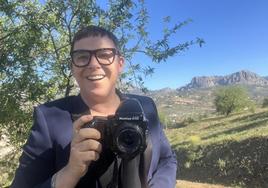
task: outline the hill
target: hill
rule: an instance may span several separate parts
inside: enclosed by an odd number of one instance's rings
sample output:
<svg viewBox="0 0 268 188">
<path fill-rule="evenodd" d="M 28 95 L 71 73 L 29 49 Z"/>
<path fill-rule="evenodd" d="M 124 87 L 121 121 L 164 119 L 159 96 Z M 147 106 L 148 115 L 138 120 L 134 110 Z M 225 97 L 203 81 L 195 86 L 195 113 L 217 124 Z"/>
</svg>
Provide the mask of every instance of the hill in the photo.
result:
<svg viewBox="0 0 268 188">
<path fill-rule="evenodd" d="M 236 186 L 246 188 L 257 188 L 268 187 L 268 160 L 267 156 L 268 152 L 268 109 L 259 109 L 254 113 L 238 113 L 227 117 L 221 116 L 213 116 L 206 118 L 171 129 L 167 129 L 166 133 L 173 147 L 176 152 L 179 163 L 179 168 L 178 179 L 185 180 L 196 182 L 215 183 L 230 186 Z"/>
<path fill-rule="evenodd" d="M 222 86 L 239 85 L 243 86 L 247 91 L 252 100 L 258 105 L 262 103 L 263 99 L 268 96 L 268 81 L 266 77 L 259 76 L 255 73 L 248 71 L 242 71 L 234 73 L 224 76 L 198 77 L 194 77 L 191 82 L 185 86 L 176 89 L 164 88 L 160 90 L 149 91 L 147 95 L 153 98 L 157 104 L 158 110 L 167 115 L 176 122 L 181 120 L 198 116 L 205 116 L 216 111 L 213 103 L 214 99 L 214 94 L 215 90 Z"/>
</svg>

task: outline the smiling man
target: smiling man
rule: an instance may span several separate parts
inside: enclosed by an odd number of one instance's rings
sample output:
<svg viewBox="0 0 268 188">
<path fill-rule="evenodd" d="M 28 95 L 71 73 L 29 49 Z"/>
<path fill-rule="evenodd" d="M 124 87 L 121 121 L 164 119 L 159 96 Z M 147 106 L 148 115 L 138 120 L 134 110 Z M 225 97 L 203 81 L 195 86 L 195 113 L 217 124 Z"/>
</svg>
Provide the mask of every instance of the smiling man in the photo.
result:
<svg viewBox="0 0 268 188">
<path fill-rule="evenodd" d="M 98 26 L 89 26 L 77 32 L 71 45 L 72 73 L 80 88 L 80 94 L 56 100 L 36 107 L 34 113 L 34 124 L 20 159 L 20 163 L 11 187 L 16 188 L 47 187 L 67 188 L 80 187 L 104 187 L 143 188 L 147 187 L 156 188 L 175 188 L 177 163 L 175 155 L 172 151 L 160 124 L 155 105 L 151 98 L 137 95 L 123 94 L 116 88 L 116 83 L 124 65 L 124 59 L 119 50 L 117 38 L 110 32 Z M 126 141 L 125 146 L 130 147 L 137 143 L 138 149 L 130 155 L 130 150 L 120 150 L 121 146 L 114 150 L 114 143 L 109 143 L 108 137 L 112 137 L 115 142 L 122 139 Z M 115 118 L 118 111 L 124 113 L 126 109 L 135 110 L 139 109 L 141 113 L 137 117 L 136 110 L 133 116 L 127 117 Z M 103 122 L 114 122 L 112 123 L 101 123 L 104 128 L 92 127 L 83 128 L 88 124 L 92 125 L 97 116 L 104 118 Z M 118 131 L 118 126 L 123 136 L 111 133 Z M 112 125 L 122 121 L 128 122 L 116 126 Z M 111 117 L 117 121 L 105 121 Z M 117 151 L 125 152 L 123 156 Z M 132 141 L 137 138 L 137 142 Z"/>
</svg>

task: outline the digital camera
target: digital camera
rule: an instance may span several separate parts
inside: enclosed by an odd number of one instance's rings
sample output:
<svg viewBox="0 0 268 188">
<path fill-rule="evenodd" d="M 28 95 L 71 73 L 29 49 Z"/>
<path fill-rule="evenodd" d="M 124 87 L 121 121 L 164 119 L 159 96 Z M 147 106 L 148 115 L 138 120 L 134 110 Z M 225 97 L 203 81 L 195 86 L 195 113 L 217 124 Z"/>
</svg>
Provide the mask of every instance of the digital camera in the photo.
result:
<svg viewBox="0 0 268 188">
<path fill-rule="evenodd" d="M 148 121 L 146 117 L 142 107 L 140 103 L 137 99 L 133 98 L 129 98 L 122 101 L 115 114 L 106 117 L 102 116 L 94 116 L 93 120 L 83 126 L 83 128 L 89 127 L 94 128 L 100 131 L 102 140 L 101 141 L 104 148 L 112 150 L 115 153 L 120 157 L 128 160 L 132 159 L 136 156 L 141 153 L 146 149 L 147 145 Z"/>
</svg>

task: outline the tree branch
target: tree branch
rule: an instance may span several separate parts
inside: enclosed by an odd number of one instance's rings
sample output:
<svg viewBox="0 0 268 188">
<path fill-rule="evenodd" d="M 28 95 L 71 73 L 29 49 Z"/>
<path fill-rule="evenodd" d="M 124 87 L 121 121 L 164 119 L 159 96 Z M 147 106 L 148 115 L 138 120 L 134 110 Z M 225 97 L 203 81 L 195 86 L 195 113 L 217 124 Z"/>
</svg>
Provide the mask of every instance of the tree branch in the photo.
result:
<svg viewBox="0 0 268 188">
<path fill-rule="evenodd" d="M 12 35 L 17 32 L 24 27 L 28 25 L 26 24 L 25 24 L 21 25 L 21 26 L 16 28 L 12 31 L 6 35 L 0 38 L 0 41 L 4 40 L 10 36 L 11 35 Z"/>
</svg>

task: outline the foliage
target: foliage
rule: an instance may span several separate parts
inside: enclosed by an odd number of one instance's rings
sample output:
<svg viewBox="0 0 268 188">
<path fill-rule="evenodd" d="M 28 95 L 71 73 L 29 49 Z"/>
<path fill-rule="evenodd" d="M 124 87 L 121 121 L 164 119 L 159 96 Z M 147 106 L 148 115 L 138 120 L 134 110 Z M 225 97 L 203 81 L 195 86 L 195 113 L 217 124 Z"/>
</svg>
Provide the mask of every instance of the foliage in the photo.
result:
<svg viewBox="0 0 268 188">
<path fill-rule="evenodd" d="M 14 172 L 17 166 L 17 162 L 21 153 L 18 149 L 11 148 L 14 149 L 5 156 L 0 158 L 0 172 L 1 170 L 0 179 L 0 187 L 6 188 L 9 187 L 14 176 Z"/>
<path fill-rule="evenodd" d="M 158 112 L 159 119 L 162 124 L 164 127 L 165 128 L 167 128 L 172 127 L 172 123 L 173 124 L 170 118 L 163 112 Z"/>
<path fill-rule="evenodd" d="M 249 96 L 247 92 L 243 87 L 239 86 L 229 86 L 227 87 L 219 88 L 215 93 L 215 98 L 214 103 L 216 107 L 216 111 L 220 113 L 228 116 L 229 114 L 233 112 L 238 111 L 247 107 L 248 108 L 252 107 L 252 103 L 249 98 Z"/>
<path fill-rule="evenodd" d="M 263 108 L 268 107 L 268 98 L 264 98 L 262 105 Z"/>
<path fill-rule="evenodd" d="M 95 1 L 88 0 L 82 1 L 67 1 L 63 0 L 53 1 L 54 0 L 42 1 L 35 0 L 29 1 L 10 1 L 0 0 L 0 95 L 0 101 L 1 105 L 0 114 L 0 125 L 8 130 L 14 143 L 20 143 L 24 140 L 31 123 L 32 106 L 58 97 L 70 95 L 75 89 L 73 80 L 70 69 L 70 62 L 69 51 L 71 40 L 75 32 L 83 26 L 93 24 L 102 26 L 114 32 L 119 38 L 120 46 L 122 53 L 125 57 L 127 63 L 126 70 L 122 75 L 118 84 L 123 90 L 135 85 L 146 91 L 144 84 L 144 79 L 153 73 L 154 69 L 149 66 L 144 66 L 140 63 L 132 62 L 132 58 L 135 54 L 140 53 L 151 58 L 152 61 L 157 63 L 165 61 L 170 57 L 176 54 L 184 51 L 194 44 L 202 45 L 205 42 L 199 38 L 195 40 L 182 43 L 177 42 L 175 46 L 170 46 L 170 38 L 176 35 L 180 28 L 189 23 L 190 20 L 179 22 L 172 26 L 170 22 L 171 18 L 167 17 L 164 21 L 167 26 L 164 30 L 162 37 L 156 41 L 150 40 L 150 33 L 147 28 L 149 21 L 147 9 L 143 0 L 134 1 L 128 0 L 111 0 L 107 1 L 107 7 L 103 7 Z M 17 135 L 25 135 L 22 137 Z"/>
<path fill-rule="evenodd" d="M 176 42 L 174 46 L 170 46 L 170 38 L 178 35 L 179 29 L 189 23 L 190 19 L 179 23 L 179 21 L 172 25 L 170 17 L 166 17 L 164 21 L 166 26 L 163 30 L 162 38 L 155 41 L 151 39 L 151 35 L 147 28 L 149 21 L 147 9 L 143 0 L 107 0 L 107 7 L 103 7 L 103 3 L 99 3 L 95 1 L 87 0 L 80 1 L 62 0 L 53 1 L 53 0 L 42 1 L 34 0 L 25 1 L 5 0 L 0 0 L 0 116 L 1 135 L 8 134 L 11 143 L 18 148 L 24 143 L 32 123 L 32 108 L 36 105 L 59 97 L 66 96 L 76 92 L 74 82 L 70 69 L 70 61 L 69 52 L 71 40 L 75 32 L 81 27 L 92 24 L 102 26 L 112 31 L 118 36 L 120 45 L 121 53 L 125 56 L 127 64 L 125 72 L 121 76 L 118 85 L 122 90 L 132 87 L 139 87 L 145 92 L 144 80 L 155 71 L 151 66 L 145 66 L 141 63 L 132 61 L 133 56 L 138 53 L 148 57 L 154 62 L 158 63 L 166 61 L 170 57 L 187 50 L 191 45 L 196 44 L 202 45 L 204 42 L 201 38 L 183 43 Z M 7 185 L 13 176 L 14 170 L 17 164 L 17 159 L 9 158 L 0 161 L 1 171 L 5 175 L 0 177 L 5 179 L 0 186 Z M 1 168 L 6 167 L 5 170 Z"/>
</svg>

